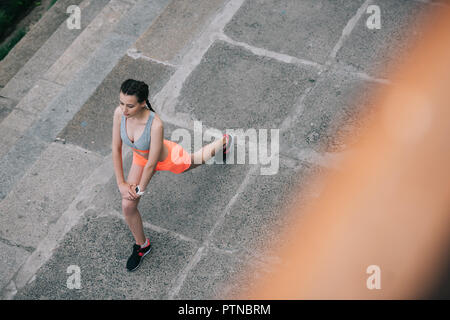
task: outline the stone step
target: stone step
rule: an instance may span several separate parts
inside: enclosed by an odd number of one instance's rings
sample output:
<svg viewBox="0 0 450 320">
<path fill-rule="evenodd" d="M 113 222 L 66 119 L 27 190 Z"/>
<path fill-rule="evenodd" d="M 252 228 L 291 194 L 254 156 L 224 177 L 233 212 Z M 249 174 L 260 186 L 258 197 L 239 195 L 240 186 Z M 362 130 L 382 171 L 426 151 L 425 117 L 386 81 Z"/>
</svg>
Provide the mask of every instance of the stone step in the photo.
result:
<svg viewBox="0 0 450 320">
<path fill-rule="evenodd" d="M 113 28 L 119 20 L 138 0 L 111 0 L 100 12 L 50 68 L 42 76 L 24 97 L 9 113 L 0 124 L 0 140 L 2 144 L 0 151 L 0 158 L 6 154 L 9 149 L 38 118 L 41 112 L 46 106 L 63 88 L 87 63 L 93 52 L 101 45 L 102 41 Z M 10 100 L 9 105 L 14 105 L 14 100 L 4 97 Z"/>
<path fill-rule="evenodd" d="M 145 1 L 141 0 L 125 13 L 111 32 L 104 36 L 104 40 L 92 55 L 90 60 L 74 76 L 52 99 L 47 101 L 45 96 L 40 96 L 43 101 L 37 112 L 38 118 L 19 130 L 20 134 L 15 142 L 2 157 L 0 163 L 0 170 L 2 174 L 0 181 L 0 200 L 4 199 L 11 189 L 21 178 L 39 157 L 49 144 L 53 142 L 58 134 L 81 108 L 112 69 L 139 37 L 143 33 L 148 29 L 170 2 L 170 0 Z M 47 87 L 52 94 L 59 89 L 58 85 L 46 80 L 41 79 L 40 85 Z M 26 104 L 29 109 L 33 106 L 33 98 Z M 35 88 L 37 94 L 40 88 Z"/>
<path fill-rule="evenodd" d="M 70 5 L 78 5 L 84 0 L 59 0 L 54 4 L 14 47 L 4 59 L 0 61 L 0 88 L 3 88 L 15 75 L 29 60 L 44 44 L 67 18 L 66 8 Z"/>
<path fill-rule="evenodd" d="M 0 292 L 8 285 L 8 291 L 18 289 L 25 284 L 17 280 L 10 282 L 19 268 L 26 276 L 29 265 L 25 263 L 34 253 L 38 247 L 46 246 L 47 234 L 60 227 L 64 228 L 68 225 L 66 220 L 61 221 L 61 214 L 68 210 L 72 210 L 70 206 L 76 202 L 75 209 L 82 210 L 86 205 L 76 200 L 83 196 L 90 197 L 93 193 L 89 190 L 82 190 L 86 180 L 94 179 L 95 183 L 103 183 L 96 175 L 92 175 L 107 159 L 101 154 L 84 149 L 72 144 L 61 144 L 53 141 L 57 135 L 82 107 L 143 32 L 148 29 L 168 4 L 170 0 L 160 0 L 154 1 L 140 0 L 122 16 L 115 27 L 108 33 L 103 30 L 103 39 L 90 36 L 80 42 L 97 39 L 100 44 L 97 48 L 91 49 L 93 53 L 89 60 L 79 59 L 80 70 L 66 83 L 62 85 L 40 78 L 37 85 L 30 90 L 30 96 L 21 103 L 39 118 L 30 125 L 19 128 L 22 134 L 0 161 L 2 176 L 0 180 L 0 218 L 1 224 L 0 237 L 1 253 L 14 257 L 6 267 L 7 272 L 0 275 Z M 51 75 L 65 76 L 64 57 Z M 125 1 L 112 0 L 111 5 L 117 4 L 114 9 L 123 8 Z M 40 99 L 39 111 L 34 109 L 32 93 L 36 99 Z M 52 94 L 52 96 L 39 95 L 40 90 Z M 25 110 L 17 109 L 25 114 Z M 129 6 L 133 1 L 127 1 Z M 33 262 L 31 267 L 37 267 Z M 106 17 L 111 17 L 107 12 Z"/>
<path fill-rule="evenodd" d="M 0 96 L 5 97 L 17 102 L 21 100 L 36 83 L 37 80 L 43 76 L 48 70 L 87 27 L 90 23 L 110 0 L 83 0 L 79 5 L 81 12 L 81 28 L 70 30 L 63 21 L 48 39 L 21 68 L 6 84 L 0 91 Z"/>
<path fill-rule="evenodd" d="M 58 60 L 50 68 L 44 75 L 43 78 L 52 82 L 62 85 L 66 85 L 73 78 L 75 74 L 85 66 L 93 52 L 99 47 L 109 32 L 111 32 L 115 25 L 127 11 L 139 1 L 137 0 L 111 0 L 77 38 Z"/>
<path fill-rule="evenodd" d="M 0 219 L 1 223 L 0 232 L 0 250 L 5 251 L 12 257 L 5 272 L 0 275 L 0 286 L 4 287 L 15 273 L 20 266 L 36 248 L 39 243 L 56 223 L 61 215 L 73 201 L 81 189 L 83 180 L 92 173 L 98 163 L 102 161 L 103 157 L 75 146 L 53 143 L 47 146 L 42 146 L 43 152 L 18 182 L 11 190 L 7 197 L 0 202 Z"/>
<path fill-rule="evenodd" d="M 74 145 L 57 143 L 48 144 L 38 158 L 13 188 L 6 198 L 0 204 L 0 237 L 24 248 L 35 248 L 37 244 L 47 234 L 47 230 L 59 217 L 60 213 L 64 211 L 77 195 L 84 178 L 90 175 L 92 170 L 101 162 L 103 157 L 93 152 L 87 151 Z"/>
</svg>

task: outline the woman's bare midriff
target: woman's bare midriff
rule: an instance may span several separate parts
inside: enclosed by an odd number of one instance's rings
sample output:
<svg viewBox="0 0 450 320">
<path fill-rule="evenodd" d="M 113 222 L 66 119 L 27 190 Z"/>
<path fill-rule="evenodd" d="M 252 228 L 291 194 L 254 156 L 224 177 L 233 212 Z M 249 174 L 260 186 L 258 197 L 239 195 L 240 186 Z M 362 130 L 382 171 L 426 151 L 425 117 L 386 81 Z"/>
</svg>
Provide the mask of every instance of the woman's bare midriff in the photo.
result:
<svg viewBox="0 0 450 320">
<path fill-rule="evenodd" d="M 164 161 L 167 157 L 169 152 L 167 147 L 163 142 L 163 146 L 159 157 L 158 162 Z M 144 153 L 134 150 L 134 151 L 142 156 L 148 160 L 149 153 Z M 157 118 L 160 120 L 158 116 L 155 113 L 155 118 Z M 133 124 L 131 123 L 130 123 L 131 125 Z"/>
<path fill-rule="evenodd" d="M 160 156 L 158 160 L 158 162 L 164 161 L 167 158 L 168 154 L 168 149 L 164 143 L 162 148 Z M 142 156 L 148 160 L 149 153 L 143 153 L 136 150 L 134 150 L 134 151 Z"/>
</svg>

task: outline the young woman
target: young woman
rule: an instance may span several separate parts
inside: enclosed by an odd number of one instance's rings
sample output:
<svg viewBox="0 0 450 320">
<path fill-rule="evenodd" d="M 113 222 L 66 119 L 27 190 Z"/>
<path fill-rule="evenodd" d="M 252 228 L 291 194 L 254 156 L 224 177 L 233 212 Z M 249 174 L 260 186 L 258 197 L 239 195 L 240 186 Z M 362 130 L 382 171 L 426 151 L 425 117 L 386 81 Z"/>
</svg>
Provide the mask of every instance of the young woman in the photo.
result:
<svg viewBox="0 0 450 320">
<path fill-rule="evenodd" d="M 234 137 L 225 133 L 222 138 L 207 145 L 197 152 L 190 154 L 179 145 L 169 140 L 164 139 L 164 127 L 162 121 L 152 108 L 148 99 L 149 91 L 148 86 L 143 82 L 129 79 L 122 83 L 119 96 L 120 104 L 116 109 L 114 115 L 112 137 L 112 154 L 117 184 L 122 196 L 122 208 L 125 219 L 133 235 L 135 242 L 133 249 L 126 266 L 129 271 L 133 271 L 138 268 L 144 256 L 149 252 L 151 247 L 149 239 L 145 237 L 141 216 L 137 208 L 139 201 L 151 179 L 155 171 L 170 171 L 176 174 L 188 171 L 200 165 L 200 163 L 194 165 L 194 159 L 201 159 L 202 165 L 219 151 L 224 153 L 224 162 L 233 145 Z M 123 173 L 122 150 L 122 141 L 133 149 L 133 160 L 126 182 Z"/>
</svg>

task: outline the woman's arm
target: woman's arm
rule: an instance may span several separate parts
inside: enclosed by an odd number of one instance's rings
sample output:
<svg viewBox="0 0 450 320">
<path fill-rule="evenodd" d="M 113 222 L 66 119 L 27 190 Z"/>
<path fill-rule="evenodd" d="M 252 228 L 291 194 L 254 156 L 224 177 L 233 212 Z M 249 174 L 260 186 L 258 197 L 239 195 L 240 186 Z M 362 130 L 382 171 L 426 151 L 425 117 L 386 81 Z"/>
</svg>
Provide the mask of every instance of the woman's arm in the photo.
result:
<svg viewBox="0 0 450 320">
<path fill-rule="evenodd" d="M 118 186 L 122 183 L 126 182 L 125 181 L 123 170 L 122 157 L 121 150 L 113 150 L 112 155 L 116 180 Z"/>
<path fill-rule="evenodd" d="M 163 147 L 163 143 L 164 131 L 163 126 L 161 122 L 154 119 L 154 122 L 151 129 L 151 143 L 149 157 L 147 163 L 144 168 L 139 184 L 141 190 L 145 190 L 151 179 L 153 175 Z"/>
<path fill-rule="evenodd" d="M 123 170 L 122 155 L 122 141 L 120 135 L 120 130 L 121 112 L 119 107 L 117 107 L 114 113 L 113 125 L 112 136 L 112 156 L 117 185 L 119 186 L 120 184 L 125 182 Z"/>
</svg>

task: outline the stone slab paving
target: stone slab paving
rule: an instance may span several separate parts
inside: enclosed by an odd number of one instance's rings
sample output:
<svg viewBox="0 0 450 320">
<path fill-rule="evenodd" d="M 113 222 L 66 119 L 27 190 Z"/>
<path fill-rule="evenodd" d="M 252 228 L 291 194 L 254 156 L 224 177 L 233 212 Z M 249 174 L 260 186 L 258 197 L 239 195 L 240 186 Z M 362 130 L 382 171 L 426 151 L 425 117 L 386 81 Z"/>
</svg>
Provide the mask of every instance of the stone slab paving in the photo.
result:
<svg viewBox="0 0 450 320">
<path fill-rule="evenodd" d="M 323 187 L 320 182 L 308 186 L 308 190 L 304 189 L 301 196 L 292 197 L 292 191 L 303 181 L 312 175 L 322 174 L 327 170 L 305 163 L 298 162 L 287 158 L 282 158 L 279 173 L 271 176 L 257 175 L 253 176 L 247 188 L 238 194 L 236 200 L 228 211 L 220 225 L 216 228 L 211 236 L 211 243 L 207 248 L 196 265 L 191 269 L 178 293 L 174 298 L 179 299 L 227 299 L 235 297 L 247 289 L 249 284 L 265 276 L 275 264 L 280 263 L 280 259 L 275 252 L 267 252 L 266 247 L 281 245 L 278 234 L 291 218 L 286 212 L 293 206 L 300 206 L 308 200 L 317 196 Z"/>
<path fill-rule="evenodd" d="M 226 2 L 225 0 L 193 0 L 189 1 L 181 0 L 174 0 L 169 5 L 162 15 L 155 21 L 154 25 L 141 36 L 136 43 L 136 49 L 145 56 L 160 61 L 167 62 L 173 64 L 179 64 L 183 53 L 183 49 L 190 44 L 195 37 L 209 21 Z"/>
<path fill-rule="evenodd" d="M 9 281 L 13 276 L 22 263 L 27 259 L 30 254 L 30 252 L 16 245 L 11 245 L 4 240 L 0 240 L 0 270 L 3 270 L 0 274 L 0 289 L 7 285 Z"/>
<path fill-rule="evenodd" d="M 4 97 L 0 97 L 0 123 L 5 119 L 12 110 L 14 106 L 17 102 L 15 100 L 8 98 Z"/>
<path fill-rule="evenodd" d="M 97 162 L 101 159 L 99 155 L 65 144 L 53 143 L 44 151 L 42 155 L 24 176 L 13 188 L 6 198 L 0 204 L 0 237 L 23 246 L 35 248 L 39 242 L 46 236 L 49 226 L 57 221 L 61 214 L 73 200 L 78 192 L 83 178 L 90 175 Z"/>
<path fill-rule="evenodd" d="M 229 25 L 223 31 L 233 39 L 276 52 L 324 64 L 334 46 L 338 41 L 347 22 L 353 17 L 365 0 L 307 0 L 303 1 L 289 0 L 272 1 L 268 0 L 260 0 L 256 1 L 246 1 Z"/>
<path fill-rule="evenodd" d="M 418 1 L 377 0 L 372 3 L 380 8 L 381 25 L 381 29 L 369 29 L 366 24 L 371 14 L 366 14 L 360 19 L 350 35 L 346 40 L 337 55 L 338 62 L 349 70 L 356 71 L 362 71 L 375 77 L 382 78 L 388 77 L 389 66 L 394 65 L 402 61 L 402 55 L 408 52 L 416 40 L 420 39 L 423 29 L 423 20 L 434 6 Z"/>
<path fill-rule="evenodd" d="M 286 212 L 293 206 L 301 206 L 307 199 L 316 195 L 310 190 L 298 195 L 298 185 L 304 181 L 313 174 L 323 174 L 324 169 L 304 163 L 298 163 L 289 159 L 281 158 L 279 172 L 273 175 L 255 175 L 252 180 L 251 187 L 245 189 L 238 197 L 229 211 L 220 227 L 215 230 L 212 242 L 216 247 L 225 250 L 242 250 L 252 255 L 258 256 L 264 260 L 264 247 L 279 242 L 279 233 L 282 228 L 287 225 L 289 217 Z M 320 185 L 316 185 L 315 193 L 320 193 Z"/>
<path fill-rule="evenodd" d="M 214 249 L 210 248 L 188 275 L 180 291 L 175 297 L 175 299 L 184 299 L 188 300 L 205 299 L 231 299 L 244 290 L 248 288 L 248 283 L 251 283 L 252 279 L 258 279 L 258 277 L 263 277 L 266 273 L 268 268 L 266 264 L 258 260 L 254 259 L 249 263 L 248 255 L 243 253 L 241 255 L 221 252 Z M 249 276 L 248 270 L 253 265 L 255 272 Z"/>
<path fill-rule="evenodd" d="M 375 107 L 370 98 L 375 95 L 377 90 L 386 85 L 380 83 L 365 81 L 355 75 L 343 72 L 335 68 L 323 74 L 301 104 L 300 112 L 294 117 L 290 119 L 290 127 L 281 134 L 280 145 L 281 153 L 296 158 L 303 149 L 312 149 L 319 153 L 328 152 L 339 152 L 347 150 L 351 146 L 345 145 L 357 140 L 357 130 L 364 128 L 365 121 L 370 120 L 370 114 Z M 351 139 L 344 142 L 345 136 Z"/>
<path fill-rule="evenodd" d="M 14 107 L 7 114 L 3 121 L 0 122 L 0 139 L 2 147 L 0 149 L 0 158 L 4 156 L 9 150 L 27 131 L 39 117 L 40 113 L 45 109 L 49 101 L 55 98 L 62 88 L 60 85 L 44 80 L 40 79 L 30 90 L 25 97 L 22 98 L 18 104 L 14 103 Z"/>
<path fill-rule="evenodd" d="M 45 266 L 39 270 L 34 281 L 18 294 L 14 299 L 85 299 L 89 300 L 104 299 L 163 299 L 172 285 L 171 281 L 189 260 L 197 248 L 191 243 L 179 240 L 166 233 L 158 233 L 146 228 L 145 232 L 152 240 L 152 251 L 145 258 L 138 270 L 134 272 L 128 272 L 125 267 L 127 259 L 131 253 L 133 239 L 124 220 L 113 217 L 98 217 L 88 212 L 82 221 L 68 233 Z M 72 265 L 79 266 L 81 273 L 81 289 L 68 289 L 67 284 L 68 275 L 67 268 Z"/>
<path fill-rule="evenodd" d="M 209 126 L 223 130 L 235 128 L 241 128 L 245 130 L 249 128 L 277 128 L 288 115 L 306 89 L 312 86 L 312 80 L 318 76 L 318 68 L 283 63 L 274 59 L 257 56 L 244 49 L 219 40 L 214 43 L 205 55 L 201 62 L 186 81 L 183 88 L 175 111 L 190 114 L 193 119 L 203 122 Z"/>
</svg>

